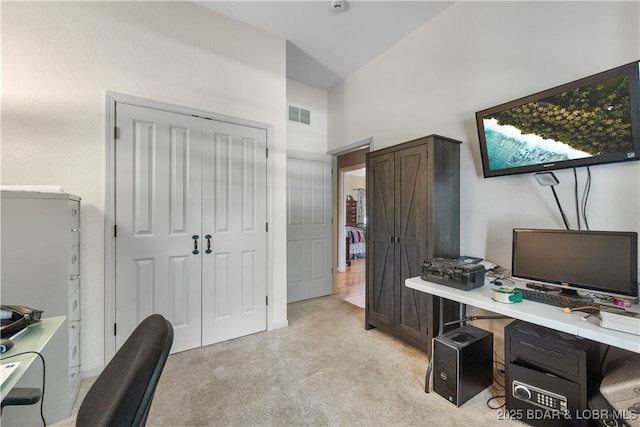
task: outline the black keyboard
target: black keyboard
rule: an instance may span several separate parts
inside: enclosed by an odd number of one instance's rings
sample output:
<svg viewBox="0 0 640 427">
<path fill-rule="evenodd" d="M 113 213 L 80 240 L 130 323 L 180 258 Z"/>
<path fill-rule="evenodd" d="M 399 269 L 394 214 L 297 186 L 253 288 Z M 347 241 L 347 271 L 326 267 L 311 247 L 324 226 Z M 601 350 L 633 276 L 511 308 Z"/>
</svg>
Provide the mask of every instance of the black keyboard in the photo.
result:
<svg viewBox="0 0 640 427">
<path fill-rule="evenodd" d="M 587 306 L 597 306 L 593 299 L 586 297 L 572 297 L 555 293 L 548 293 L 543 291 L 528 289 L 521 289 L 523 293 L 523 299 L 546 304 L 566 308 L 564 307 L 573 308 Z"/>
</svg>

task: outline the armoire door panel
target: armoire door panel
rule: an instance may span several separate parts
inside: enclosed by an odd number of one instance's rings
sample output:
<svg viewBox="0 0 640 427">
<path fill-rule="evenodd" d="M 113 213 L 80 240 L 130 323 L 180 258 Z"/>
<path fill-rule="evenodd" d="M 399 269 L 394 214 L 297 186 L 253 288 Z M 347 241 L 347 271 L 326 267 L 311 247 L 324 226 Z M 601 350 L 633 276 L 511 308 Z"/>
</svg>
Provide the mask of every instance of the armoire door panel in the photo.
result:
<svg viewBox="0 0 640 427">
<path fill-rule="evenodd" d="M 429 296 L 425 294 L 406 287 L 403 283 L 407 278 L 421 276 L 421 246 L 418 241 L 413 244 L 399 244 L 400 260 L 400 277 L 401 282 L 397 288 L 399 294 L 397 298 L 396 312 L 397 316 L 397 327 L 407 334 L 417 339 L 425 340 L 428 339 L 429 326 L 428 322 L 429 318 L 428 303 Z"/>
<path fill-rule="evenodd" d="M 367 210 L 369 221 L 367 225 L 367 306 L 365 314 L 365 327 L 378 327 L 430 353 L 432 337 L 438 321 L 438 313 L 431 296 L 405 287 L 406 278 L 421 276 L 422 262 L 436 255 L 454 254 L 459 246 L 459 141 L 432 135 L 371 152 L 367 156 Z M 379 321 L 383 317 L 388 318 L 386 323 Z"/>
<path fill-rule="evenodd" d="M 394 321 L 395 303 L 395 292 L 396 278 L 394 256 L 394 244 L 388 239 L 377 239 L 370 242 L 368 247 L 373 252 L 369 256 L 371 259 L 375 254 L 375 260 L 367 264 L 367 268 L 371 277 L 370 285 L 367 289 L 367 311 L 369 316 L 382 322 L 388 325 L 393 325 Z"/>
<path fill-rule="evenodd" d="M 424 240 L 429 213 L 427 208 L 428 190 L 426 182 L 428 173 L 427 146 L 418 146 L 402 150 L 395 155 L 400 166 L 397 170 L 395 179 L 396 185 L 396 233 L 403 239 Z"/>
<path fill-rule="evenodd" d="M 370 171 L 367 171 L 367 203 L 373 207 L 373 209 L 367 209 L 367 215 L 371 220 L 367 227 L 368 236 L 387 236 L 395 237 L 394 182 L 394 158 L 392 154 L 388 156 L 382 156 L 371 160 Z"/>
</svg>

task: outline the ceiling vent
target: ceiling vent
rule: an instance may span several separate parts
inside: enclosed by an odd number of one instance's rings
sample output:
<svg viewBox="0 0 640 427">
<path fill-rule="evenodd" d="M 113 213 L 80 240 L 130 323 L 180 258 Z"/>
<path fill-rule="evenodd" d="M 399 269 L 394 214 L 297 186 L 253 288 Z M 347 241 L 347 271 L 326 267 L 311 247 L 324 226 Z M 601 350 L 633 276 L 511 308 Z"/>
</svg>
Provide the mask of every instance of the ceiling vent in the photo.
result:
<svg viewBox="0 0 640 427">
<path fill-rule="evenodd" d="M 310 110 L 305 109 L 295 106 L 289 105 L 288 112 L 288 120 L 290 121 L 308 125 L 310 125 Z"/>
</svg>

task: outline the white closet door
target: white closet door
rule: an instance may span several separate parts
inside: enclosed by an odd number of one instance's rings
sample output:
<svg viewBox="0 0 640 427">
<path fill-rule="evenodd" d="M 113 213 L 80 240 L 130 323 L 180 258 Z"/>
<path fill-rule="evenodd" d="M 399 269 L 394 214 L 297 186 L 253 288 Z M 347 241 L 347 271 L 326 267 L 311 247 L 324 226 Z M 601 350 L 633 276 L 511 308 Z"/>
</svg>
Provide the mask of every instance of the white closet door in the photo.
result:
<svg viewBox="0 0 640 427">
<path fill-rule="evenodd" d="M 327 155 L 289 151 L 287 155 L 287 281 L 287 301 L 291 302 L 333 294 L 332 256 L 333 241 L 332 208 L 332 176 L 331 171 L 332 157 Z"/>
<path fill-rule="evenodd" d="M 116 317 L 117 327 L 116 348 L 120 347 L 140 321 L 152 313 L 160 313 L 172 322 L 175 333 L 172 353 L 201 346 L 201 255 L 194 253 L 194 235 L 199 235 L 198 244 L 202 246 L 201 225 L 201 119 L 189 116 L 118 103 L 116 107 L 116 121 L 120 136 L 116 141 L 116 222 L 117 226 L 116 249 Z"/>
<path fill-rule="evenodd" d="M 203 327 L 202 334 L 203 346 L 257 332 L 266 330 L 266 283 L 267 279 L 266 256 L 266 194 L 267 186 L 266 163 L 266 130 L 212 121 L 204 121 L 203 128 L 202 174 L 203 214 L 203 248 L 202 319 Z M 211 253 L 207 253 L 209 241 Z"/>
</svg>

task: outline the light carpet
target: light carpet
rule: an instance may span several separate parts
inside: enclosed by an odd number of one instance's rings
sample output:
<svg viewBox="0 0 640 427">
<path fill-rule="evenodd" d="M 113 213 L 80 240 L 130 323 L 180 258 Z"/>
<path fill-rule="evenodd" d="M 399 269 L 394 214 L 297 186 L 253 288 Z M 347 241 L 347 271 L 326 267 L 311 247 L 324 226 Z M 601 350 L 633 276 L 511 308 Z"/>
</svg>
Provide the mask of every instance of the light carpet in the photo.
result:
<svg viewBox="0 0 640 427">
<path fill-rule="evenodd" d="M 147 425 L 152 426 L 468 426 L 523 425 L 514 421 L 501 421 L 500 411 L 487 407 L 487 399 L 504 393 L 495 383 L 460 407 L 456 407 L 434 392 L 424 393 L 424 378 L 427 361 L 426 354 L 376 329 L 364 330 L 364 310 L 332 296 L 288 304 L 289 326 L 171 355 L 168 360 L 157 388 Z M 94 380 L 85 378 L 78 402 Z M 54 425 L 67 427 L 75 422 L 75 415 Z M 496 399 L 490 403 L 497 407 L 504 399 Z M 503 383 L 504 377 L 495 376 Z"/>
</svg>

